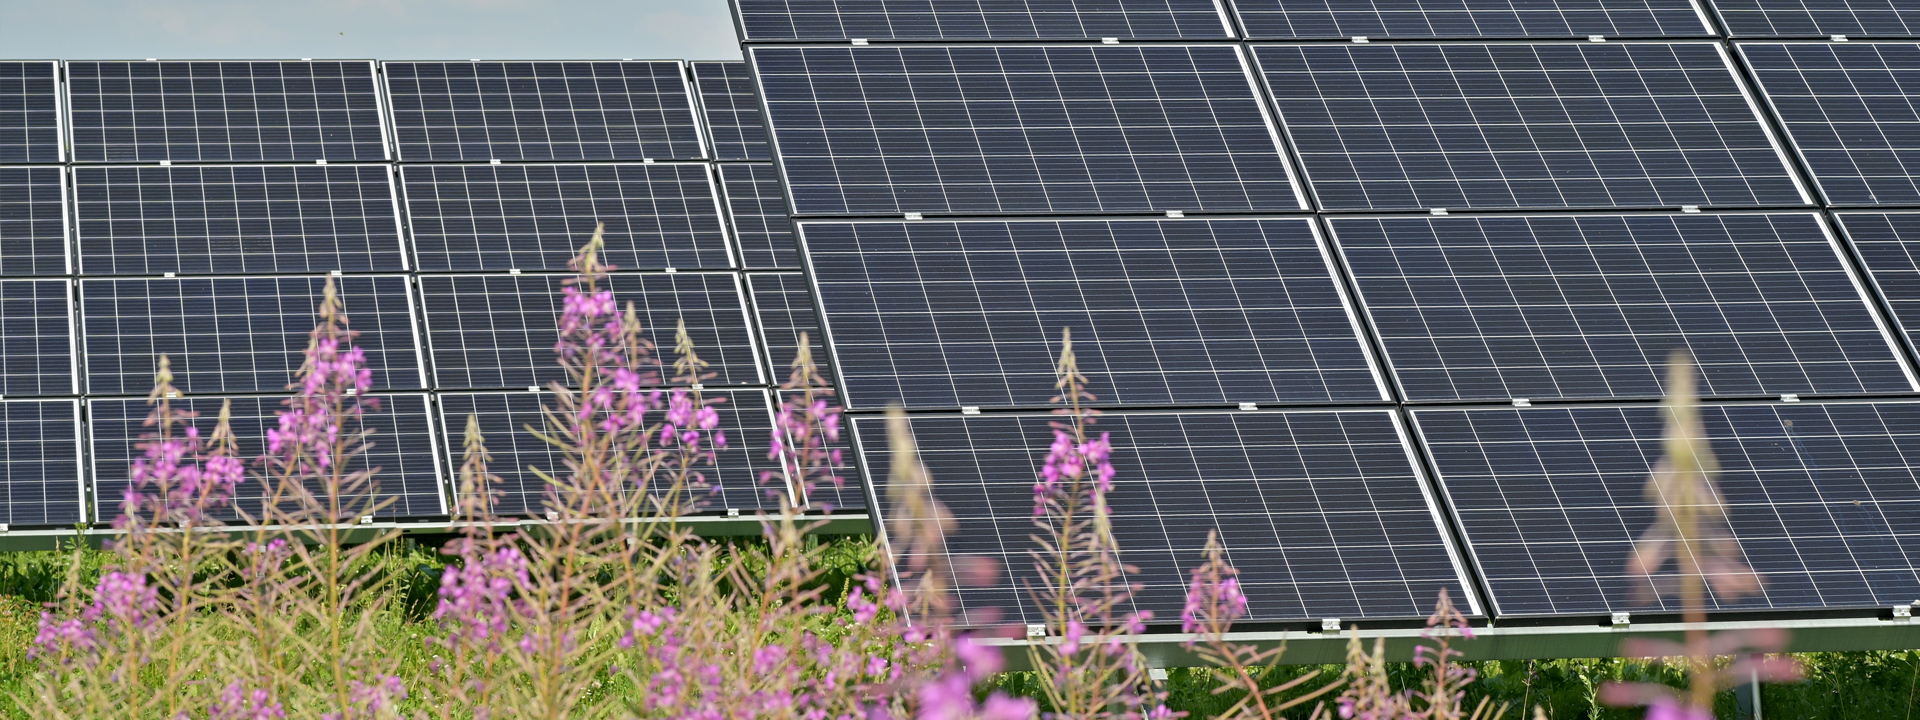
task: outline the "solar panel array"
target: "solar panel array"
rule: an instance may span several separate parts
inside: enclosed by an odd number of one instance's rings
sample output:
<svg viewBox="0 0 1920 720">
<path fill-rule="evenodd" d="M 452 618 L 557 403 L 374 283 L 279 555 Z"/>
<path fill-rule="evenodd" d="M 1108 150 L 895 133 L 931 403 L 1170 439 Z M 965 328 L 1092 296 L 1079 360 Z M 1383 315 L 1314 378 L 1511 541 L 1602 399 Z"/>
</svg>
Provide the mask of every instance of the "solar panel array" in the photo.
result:
<svg viewBox="0 0 1920 720">
<path fill-rule="evenodd" d="M 1716 611 L 1874 608 L 1920 598 L 1920 559 L 1907 555 L 1920 486 L 1920 444 L 1912 435 L 1920 319 L 1920 109 L 1920 10 L 1884 0 L 1140 0 L 1026 3 L 803 0 L 740 0 L 734 8 L 778 177 L 789 193 L 800 274 L 752 277 L 761 313 L 802 282 L 811 293 L 874 495 L 885 498 L 887 451 L 879 409 L 906 405 L 936 488 L 958 519 L 948 552 L 993 557 L 1012 574 L 989 587 L 953 577 L 966 618 L 1040 618 L 1026 590 L 1033 480 L 1051 439 L 1045 423 L 1065 327 L 1115 446 L 1114 532 L 1143 589 L 1134 605 L 1173 618 L 1209 527 L 1220 529 L 1259 621 L 1420 618 L 1443 586 L 1487 616 L 1603 617 L 1612 612 L 1675 613 L 1677 605 L 1634 603 L 1651 580 L 1624 574 L 1632 543 L 1655 517 L 1640 491 L 1659 455 L 1665 360 L 1678 347 L 1695 356 L 1734 533 L 1767 583 L 1758 597 L 1713 599 Z M 779 320 L 761 322 L 767 345 L 795 342 Z"/>
</svg>

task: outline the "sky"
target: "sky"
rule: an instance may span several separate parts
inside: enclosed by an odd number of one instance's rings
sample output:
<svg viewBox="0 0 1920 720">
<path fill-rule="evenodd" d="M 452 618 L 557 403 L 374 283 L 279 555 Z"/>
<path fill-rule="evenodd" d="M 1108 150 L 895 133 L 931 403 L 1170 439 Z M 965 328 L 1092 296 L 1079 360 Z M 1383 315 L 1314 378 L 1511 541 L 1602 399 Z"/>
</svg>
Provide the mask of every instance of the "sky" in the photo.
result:
<svg viewBox="0 0 1920 720">
<path fill-rule="evenodd" d="M 738 59 L 740 55 L 726 0 L 0 0 L 0 59 L 296 59 L 300 58 L 407 59 Z"/>
</svg>

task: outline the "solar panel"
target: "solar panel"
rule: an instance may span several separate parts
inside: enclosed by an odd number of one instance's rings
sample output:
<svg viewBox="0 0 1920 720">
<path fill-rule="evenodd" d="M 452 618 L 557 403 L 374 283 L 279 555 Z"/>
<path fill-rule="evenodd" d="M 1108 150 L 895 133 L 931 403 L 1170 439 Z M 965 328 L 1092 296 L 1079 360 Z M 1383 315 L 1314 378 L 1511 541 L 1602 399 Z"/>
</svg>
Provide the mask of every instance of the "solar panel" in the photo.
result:
<svg viewBox="0 0 1920 720">
<path fill-rule="evenodd" d="M 168 273 L 306 273 L 336 271 L 402 271 L 407 269 L 400 240 L 398 210 L 388 168 L 378 165 L 256 165 L 252 166 L 76 167 L 74 171 L 80 262 L 83 273 L 149 275 Z"/>
<path fill-rule="evenodd" d="M 1608 43 L 1564 44 L 1336 44 L 1258 46 L 1254 49 L 1320 205 L 1325 209 L 1534 208 L 1729 206 L 1734 207 L 1802 205 L 1812 201 L 1787 167 L 1785 155 L 1759 121 L 1759 111 L 1736 80 L 1725 52 L 1713 43 Z"/>
<path fill-rule="evenodd" d="M 1595 35 L 1607 37 L 1698 37 L 1715 35 L 1702 10 L 1691 0 L 1583 0 L 1571 2 L 1530 2 L 1526 0 L 1370 0 L 1364 3 L 1347 0 L 1235 0 L 1234 9 L 1249 38 L 1261 39 L 1316 38 L 1585 38 Z"/>
<path fill-rule="evenodd" d="M 1876 37 L 1920 35 L 1920 8 L 1904 0 L 1712 0 L 1716 11 L 1731 34 L 1736 37 L 1827 37 L 1835 35 Z"/>
<path fill-rule="evenodd" d="M 918 213 L 1263 212 L 1306 209 L 1279 149 L 1278 134 L 1255 92 L 1246 63 L 1234 46 L 1104 45 L 1022 46 L 748 48 L 770 112 L 769 121 L 796 215 L 856 215 Z"/>
<path fill-rule="evenodd" d="M 506 275 L 421 276 L 427 334 L 439 389 L 516 389 L 540 386 L 563 378 L 552 347 L 557 343 L 563 275 Z M 676 323 L 684 320 L 699 357 L 710 363 L 716 377 L 704 383 L 710 386 L 761 384 L 763 380 L 736 276 L 728 273 L 614 274 L 607 282 L 623 312 L 627 302 L 635 303 L 645 336 L 657 345 L 655 354 L 666 366 L 662 381 L 671 377 Z"/>
<path fill-rule="evenodd" d="M 753 269 L 798 268 L 801 264 L 788 216 L 787 203 L 774 165 L 759 163 L 740 163 L 718 165 L 736 238 L 740 246 L 742 267 Z"/>
<path fill-rule="evenodd" d="M 387 160 L 388 156 L 381 117 L 382 110 L 371 61 L 199 61 L 190 62 L 72 61 L 66 62 L 74 158 L 77 162 Z"/>
<path fill-rule="evenodd" d="M 743 41 L 822 41 L 859 39 L 944 40 L 1002 40 L 1119 38 L 1124 39 L 1220 39 L 1233 37 L 1219 0 L 1035 0 L 1016 3 L 974 0 L 960 2 L 927 0 L 740 0 L 735 6 Z"/>
<path fill-rule="evenodd" d="M 1920 213 L 1879 213 L 1851 212 L 1835 214 L 1859 256 L 1878 293 L 1885 301 L 1911 343 L 1920 343 L 1920 301 Z"/>
<path fill-rule="evenodd" d="M 1293 218 L 1260 220 L 1142 220 L 808 223 L 801 225 L 847 407 L 868 410 L 898 401 L 909 407 L 1044 407 L 1055 394 L 1054 373 L 1062 327 L 1071 327 L 1075 352 L 1103 405 L 1230 404 L 1252 402 L 1375 402 L 1386 400 L 1310 220 Z"/>
<path fill-rule="evenodd" d="M 414 161 L 489 160 L 587 160 L 700 159 L 706 157 L 680 61 L 602 62 L 474 62 L 385 62 L 384 66 L 400 159 Z"/>
<path fill-rule="evenodd" d="M 144 395 L 152 389 L 159 354 L 169 355 L 176 385 L 184 394 L 274 392 L 286 388 L 301 365 L 323 290 L 324 279 L 311 277 L 216 277 L 164 279 L 81 279 L 80 288 L 88 392 L 95 395 Z M 413 312 L 405 276 L 348 276 L 335 279 L 351 328 L 361 333 L 353 343 L 364 350 L 376 389 L 405 389 L 422 387 L 421 364 L 413 333 Z"/>
<path fill-rule="evenodd" d="M 1740 214 L 1335 218 L 1329 223 L 1407 400 L 1662 397 L 1665 359 L 1674 348 L 1689 348 L 1700 367 L 1702 396 L 1903 393 L 1920 389 L 1899 358 L 1899 351 L 1870 308 L 1866 291 L 1849 272 L 1839 246 L 1816 214 Z"/>
<path fill-rule="evenodd" d="M 1657 405 L 1420 410 L 1413 414 L 1499 615 L 1513 616 L 1681 609 L 1677 597 L 1646 606 L 1633 603 L 1634 589 L 1651 589 L 1646 578 L 1625 574 L 1632 541 L 1653 524 L 1656 508 L 1641 495 L 1650 470 L 1662 455 L 1663 410 Z M 1699 409 L 1721 469 L 1716 479 L 1728 508 L 1731 532 L 1766 583 L 1760 595 L 1735 601 L 1708 593 L 1707 609 L 1857 608 L 1905 604 L 1920 596 L 1920 566 L 1906 546 L 1920 529 L 1920 486 L 1914 471 L 1920 403 L 1909 402 L 1710 404 Z"/>
<path fill-rule="evenodd" d="M 58 167 L 0 167 L 0 276 L 62 275 L 67 272 L 66 226 L 64 169 Z"/>
<path fill-rule="evenodd" d="M 563 456 L 547 443 L 527 432 L 525 427 L 544 428 L 541 406 L 551 404 L 551 396 L 541 393 L 515 392 L 507 393 L 449 393 L 440 395 L 443 426 L 447 430 L 451 467 L 457 468 L 462 460 L 462 444 L 468 415 L 477 416 L 493 460 L 488 469 L 501 480 L 492 489 L 498 494 L 493 513 L 511 517 L 535 517 L 544 515 L 547 483 L 528 468 L 536 468 L 558 479 L 568 475 Z M 717 452 L 714 464 L 697 468 L 705 477 L 706 489 L 692 489 L 688 500 L 699 503 L 697 513 L 736 510 L 749 514 L 759 509 L 777 513 L 781 502 L 768 492 L 786 493 L 784 480 L 777 475 L 773 484 L 763 485 L 759 480 L 761 471 L 779 471 L 779 463 L 766 457 L 773 428 L 765 390 L 705 390 L 702 399 L 723 398 L 716 407 L 728 445 Z M 658 489 L 669 489 L 672 479 L 662 475 Z M 658 415 L 647 420 L 649 424 L 661 421 Z"/>
<path fill-rule="evenodd" d="M 64 159 L 62 152 L 57 63 L 50 61 L 0 61 L 0 162 L 17 163 L 57 163 Z"/>
<path fill-rule="evenodd" d="M 13 396 L 71 395 L 78 392 L 74 370 L 74 349 L 69 280 L 0 280 L 0 395 Z"/>
<path fill-rule="evenodd" d="M 1892 205 L 1920 203 L 1920 184 L 1910 175 L 1920 169 L 1920 114 L 1911 103 L 1911 95 L 1920 91 L 1920 45 L 1903 43 L 1791 44 L 1742 44 L 1738 46 L 1829 203 L 1840 205 Z"/>
<path fill-rule="evenodd" d="M 430 424 L 427 397 L 423 394 L 377 395 L 381 408 L 365 412 L 364 426 L 373 430 L 370 450 L 346 467 L 350 472 L 377 466 L 378 499 L 393 501 L 375 515 L 380 518 L 429 517 L 447 515 L 436 458 L 441 455 L 437 437 Z M 88 401 L 97 522 L 109 522 L 122 514 L 121 500 L 128 486 L 131 460 L 142 455 L 140 435 L 155 430 L 142 424 L 152 409 L 143 399 L 94 399 Z M 250 459 L 267 453 L 266 430 L 276 427 L 284 396 L 242 396 L 230 398 L 194 397 L 173 400 L 174 407 L 199 413 L 194 423 L 206 437 L 214 428 L 223 400 L 232 400 L 231 426 L 242 458 Z M 235 493 L 234 506 L 256 518 L 262 515 L 269 490 L 258 476 L 249 474 Z M 239 515 L 223 511 L 220 519 L 233 520 Z M 316 485 L 307 490 L 321 491 Z"/>
<path fill-rule="evenodd" d="M 691 66 L 700 97 L 708 137 L 714 148 L 713 158 L 720 160 L 769 160 L 771 156 L 768 150 L 765 128 L 749 69 L 744 62 L 692 62 Z"/>
<path fill-rule="evenodd" d="M 531 165 L 411 165 L 400 168 L 417 256 L 423 270 L 562 270 L 599 223 L 606 223 L 604 260 L 625 269 L 726 268 L 733 266 L 720 217 L 717 193 L 703 164 L 655 164 Z"/>
<path fill-rule="evenodd" d="M 816 479 L 816 487 L 809 491 L 805 491 L 810 510 L 824 512 L 865 512 L 870 506 L 859 475 L 857 454 L 851 443 L 851 432 L 843 421 L 840 440 L 825 443 L 826 449 L 841 451 L 843 466 L 835 470 L 842 480 L 838 486 Z M 797 393 L 775 389 L 773 393 L 775 400 L 782 402 L 800 402 L 804 399 Z M 816 401 L 824 400 L 837 407 L 840 400 L 816 396 Z"/>
<path fill-rule="evenodd" d="M 1247 622 L 1324 618 L 1423 618 L 1443 587 L 1472 614 L 1480 611 L 1439 524 L 1439 516 L 1392 411 L 1110 413 L 1093 429 L 1110 434 L 1117 476 L 1108 500 L 1122 560 L 1140 568 L 1126 579 L 1144 586 L 1134 596 L 1133 609 L 1152 610 L 1158 623 L 1178 622 L 1191 567 L 1198 566 L 1208 531 L 1216 528 L 1248 600 Z M 962 623 L 992 622 L 992 610 L 1002 609 L 1001 621 L 1040 622 L 1026 588 L 1038 586 L 1032 566 L 1033 485 L 1052 439 L 1049 414 L 917 415 L 910 419 L 922 459 L 934 479 L 934 494 L 954 515 L 959 525 L 945 536 L 948 553 L 996 560 L 1012 577 L 989 587 L 953 577 Z M 885 419 L 866 414 L 853 421 L 885 515 Z"/>
<path fill-rule="evenodd" d="M 807 332 L 812 357 L 818 366 L 822 379 L 832 378 L 829 355 L 825 349 L 813 301 L 804 276 L 797 273 L 754 273 L 746 276 L 754 304 L 762 344 L 769 356 L 770 376 L 775 383 L 785 382 L 791 373 L 791 365 L 798 355 L 800 333 Z"/>
<path fill-rule="evenodd" d="M 8 400 L 0 403 L 0 519 L 12 528 L 27 526 L 71 526 L 84 520 L 83 500 L 84 488 L 80 468 L 80 436 L 78 402 L 74 400 L 31 401 L 27 400 Z"/>
</svg>

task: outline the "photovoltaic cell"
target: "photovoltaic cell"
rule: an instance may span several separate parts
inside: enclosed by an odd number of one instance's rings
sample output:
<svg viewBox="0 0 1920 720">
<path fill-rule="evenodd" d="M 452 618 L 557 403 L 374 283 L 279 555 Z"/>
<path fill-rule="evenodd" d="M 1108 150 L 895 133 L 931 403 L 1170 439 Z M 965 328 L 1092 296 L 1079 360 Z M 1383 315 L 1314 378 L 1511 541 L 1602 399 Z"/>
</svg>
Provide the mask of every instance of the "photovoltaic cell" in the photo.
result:
<svg viewBox="0 0 1920 720">
<path fill-rule="evenodd" d="M 830 355 L 826 352 L 812 297 L 803 275 L 796 273 L 755 273 L 747 275 L 749 291 L 752 295 L 760 331 L 761 343 L 769 355 L 772 382 L 785 383 L 792 371 L 791 364 L 798 357 L 800 333 L 807 333 L 812 357 L 822 378 L 831 381 Z"/>
<path fill-rule="evenodd" d="M 1330 225 L 1395 375 L 1409 400 L 1662 397 L 1666 358 L 1675 348 L 1689 348 L 1702 373 L 1699 392 L 1705 396 L 1902 393 L 1917 389 L 1817 215 L 1793 214 L 1333 218 Z"/>
<path fill-rule="evenodd" d="M 748 67 L 744 62 L 692 62 L 691 66 L 701 101 L 709 140 L 713 146 L 715 160 L 771 160 L 761 112 Z"/>
<path fill-rule="evenodd" d="M 67 272 L 65 193 L 63 169 L 59 167 L 0 167 L 0 276 L 60 275 Z"/>
<path fill-rule="evenodd" d="M 439 395 L 452 468 L 462 462 L 461 443 L 469 414 L 477 418 L 493 459 L 488 469 L 501 480 L 492 488 L 496 498 L 493 513 L 511 517 L 543 517 L 546 506 L 548 484 L 529 468 L 537 468 L 555 478 L 564 479 L 568 474 L 562 455 L 549 444 L 527 432 L 525 427 L 544 428 L 542 405 L 552 406 L 552 395 L 542 393 L 516 392 L 508 393 L 450 393 Z M 701 398 L 724 400 L 715 406 L 728 444 L 717 452 L 714 464 L 695 467 L 705 476 L 706 487 L 692 489 L 687 500 L 698 504 L 695 512 L 715 512 L 736 509 L 747 515 L 759 509 L 777 513 L 781 502 L 767 492 L 787 493 L 778 462 L 766 458 L 773 428 L 765 390 L 706 390 Z M 760 484 L 760 472 L 776 472 L 773 484 Z M 662 474 L 655 486 L 664 492 L 673 482 Z M 656 413 L 646 421 L 650 424 L 660 422 L 662 416 Z"/>
<path fill-rule="evenodd" d="M 797 215 L 1155 212 L 1166 211 L 1251 212 L 1304 210 L 1238 49 L 1230 46 L 1022 46 L 749 48 L 767 103 L 775 143 Z"/>
<path fill-rule="evenodd" d="M 441 455 L 430 423 L 427 397 L 422 394 L 379 395 L 380 409 L 365 411 L 363 426 L 373 430 L 370 449 L 345 467 L 349 472 L 378 467 L 376 500 L 390 503 L 374 514 L 378 518 L 446 516 L 436 458 Z M 142 423 L 152 410 L 145 400 L 94 399 L 89 401 L 95 492 L 101 503 L 96 510 L 96 522 L 110 522 L 123 513 L 120 501 L 128 485 L 131 462 L 143 455 L 141 434 L 155 431 Z M 194 397 L 172 400 L 175 408 L 197 412 L 199 417 L 192 421 L 204 437 L 211 435 L 224 400 L 232 400 L 231 426 L 242 458 L 256 457 L 267 453 L 267 430 L 278 427 L 278 412 L 284 409 L 282 396 L 244 396 L 228 398 Z M 233 506 L 256 518 L 262 516 L 269 490 L 258 477 L 249 475 L 238 487 Z M 218 514 L 225 521 L 239 517 L 230 509 Z M 309 485 L 309 492 L 320 492 L 318 485 Z"/>
<path fill-rule="evenodd" d="M 286 388 L 302 364 L 326 280 L 313 277 L 246 277 L 236 278 L 120 279 L 81 279 L 80 286 L 88 392 L 97 395 L 144 395 L 152 389 L 159 354 L 169 356 L 175 385 L 185 394 L 276 392 Z M 360 332 L 353 345 L 363 350 L 377 389 L 420 388 L 422 381 L 407 284 L 404 276 L 348 276 L 334 279 L 351 329 Z"/>
<path fill-rule="evenodd" d="M 1258 46 L 1255 51 L 1321 206 L 1328 209 L 1660 207 L 1801 205 L 1812 202 L 1798 186 L 1719 47 L 1710 43 L 1582 43 L 1574 44 L 1335 44 Z"/>
<path fill-rule="evenodd" d="M 1584 38 L 1594 35 L 1609 37 L 1698 37 L 1715 35 L 1697 6 L 1688 0 L 1581 0 L 1546 2 L 1516 0 L 1234 0 L 1234 8 L 1250 39 L 1324 38 Z"/>
<path fill-rule="evenodd" d="M 851 441 L 851 431 L 843 428 L 839 438 L 823 442 L 828 451 L 840 451 L 844 465 L 834 470 L 840 481 L 836 483 L 815 477 L 813 489 L 801 488 L 809 503 L 809 510 L 824 512 L 864 512 L 869 508 L 866 493 L 858 474 L 858 462 Z M 807 404 L 802 393 L 775 389 L 773 393 L 776 401 L 793 404 L 804 408 Z M 837 408 L 840 403 L 837 397 L 829 397 L 817 389 L 815 402 L 823 401 Z M 776 405 L 776 414 L 782 409 Z"/>
<path fill-rule="evenodd" d="M 10 397 L 23 396 L 71 395 L 78 392 L 74 370 L 73 334 L 69 280 L 9 280 L 0 282 L 0 394 Z"/>
<path fill-rule="evenodd" d="M 1183 608 L 1190 569 L 1198 565 L 1209 530 L 1217 530 L 1249 603 L 1244 622 L 1329 618 L 1409 618 L 1425 616 L 1443 587 L 1470 613 L 1479 612 L 1438 523 L 1439 519 L 1390 411 L 1110 413 L 1092 430 L 1110 434 L 1117 477 L 1108 499 L 1113 533 L 1124 561 L 1140 568 L 1126 579 L 1143 585 L 1126 611 L 1151 610 L 1160 623 L 1176 622 Z M 1041 621 L 1027 588 L 1039 586 L 1031 558 L 1034 485 L 1052 439 L 1051 414 L 970 416 L 916 415 L 910 421 L 923 460 L 933 479 L 934 494 L 954 515 L 959 525 L 945 536 L 948 554 L 990 558 L 1012 575 L 989 587 L 953 576 L 962 623 Z M 884 418 L 867 415 L 854 420 L 878 496 L 885 498 L 887 457 Z"/>
<path fill-rule="evenodd" d="M 562 282 L 568 275 L 506 275 L 421 276 L 427 331 L 439 389 L 522 389 L 564 379 L 554 351 L 562 307 Z M 606 281 L 622 313 L 628 302 L 634 303 L 646 338 L 652 341 L 664 366 L 661 381 L 671 380 L 676 325 L 683 320 L 697 352 L 715 374 L 705 385 L 754 385 L 763 382 L 737 279 L 729 273 L 615 274 Z"/>
<path fill-rule="evenodd" d="M 735 4 L 745 41 L 823 41 L 860 39 L 943 40 L 1067 40 L 1111 37 L 1125 39 L 1222 39 L 1231 37 L 1222 8 L 1216 0 L 1037 0 L 1014 3 L 979 0 L 742 0 Z"/>
<path fill-rule="evenodd" d="M 386 166 L 366 165 L 249 166 L 81 167 L 74 168 L 80 263 L 83 273 L 145 275 L 168 273 L 283 273 L 405 271 L 392 179 Z"/>
<path fill-rule="evenodd" d="M 1835 213 L 1881 296 L 1885 301 L 1910 342 L 1920 345 L 1920 297 L 1920 213 L 1854 213 Z"/>
<path fill-rule="evenodd" d="M 71 526 L 85 520 L 80 460 L 78 402 L 74 400 L 33 401 L 25 400 L 0 401 L 0 477 L 0 517 L 12 528 L 27 526 Z"/>
<path fill-rule="evenodd" d="M 731 163 L 718 165 L 736 239 L 740 246 L 742 267 L 753 269 L 797 268 L 801 265 L 788 214 L 787 203 L 774 165 L 758 163 Z"/>
<path fill-rule="evenodd" d="M 1828 201 L 1840 205 L 1891 205 L 1920 203 L 1920 184 L 1911 175 L 1920 171 L 1920 113 L 1911 100 L 1920 90 L 1920 44 L 1901 43 L 1791 44 L 1744 44 L 1739 47 Z"/>
<path fill-rule="evenodd" d="M 400 159 L 413 161 L 498 160 L 586 160 L 701 159 L 705 156 L 680 61 L 577 62 L 384 62 Z"/>
<path fill-rule="evenodd" d="M 1827 37 L 1834 35 L 1854 37 L 1920 36 L 1920 8 L 1904 0 L 1713 0 L 1716 11 L 1731 34 L 1736 37 Z"/>
<path fill-rule="evenodd" d="M 1174 220 L 807 223 L 801 226 L 835 355 L 837 375 L 849 408 L 874 409 L 896 401 L 910 407 L 1037 407 L 1056 395 L 1054 371 L 1063 328 L 1071 328 L 1075 352 L 1102 405 L 1227 404 L 1247 402 L 1377 402 L 1385 399 L 1308 219 L 1258 220 Z"/>
<path fill-rule="evenodd" d="M 203 61 L 189 62 L 71 61 L 66 64 L 71 111 L 74 160 L 81 162 L 387 160 L 380 108 L 372 61 Z"/>
<path fill-rule="evenodd" d="M 423 270 L 563 270 L 599 223 L 606 224 L 601 260 L 625 269 L 732 268 L 715 191 L 704 164 L 657 164 L 531 165 L 410 165 L 400 168 L 416 251 Z"/>
<path fill-rule="evenodd" d="M 1615 611 L 1680 611 L 1680 600 L 1673 596 L 1645 605 L 1634 602 L 1635 591 L 1653 591 L 1651 579 L 1626 573 L 1633 540 L 1651 528 L 1658 508 L 1642 495 L 1650 472 L 1662 456 L 1663 409 L 1657 405 L 1420 410 L 1413 413 L 1499 615 L 1603 614 Z M 1708 592 L 1707 609 L 1859 608 L 1905 604 L 1920 596 L 1914 541 L 1920 534 L 1920 483 L 1916 478 L 1916 448 L 1920 448 L 1920 402 L 1709 404 L 1699 409 L 1720 466 L 1716 481 L 1727 506 L 1731 534 L 1765 583 L 1758 595 L 1734 600 Z"/>
<path fill-rule="evenodd" d="M 50 61 L 0 61 L 0 162 L 15 163 L 56 163 L 62 161 L 58 98 L 57 63 Z"/>
</svg>

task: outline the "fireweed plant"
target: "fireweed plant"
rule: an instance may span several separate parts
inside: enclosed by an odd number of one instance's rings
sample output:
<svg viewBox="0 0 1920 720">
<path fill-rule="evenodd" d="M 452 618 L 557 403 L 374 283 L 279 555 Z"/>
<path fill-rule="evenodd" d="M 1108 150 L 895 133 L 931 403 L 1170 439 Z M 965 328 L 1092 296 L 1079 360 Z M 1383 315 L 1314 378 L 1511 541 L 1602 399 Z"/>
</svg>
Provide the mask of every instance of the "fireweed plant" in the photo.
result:
<svg viewBox="0 0 1920 720">
<path fill-rule="evenodd" d="M 1152 617 L 1129 609 L 1135 586 L 1111 530 L 1108 500 L 1118 471 L 1068 335 L 1063 335 L 1052 438 L 1034 486 L 1035 580 L 1027 586 L 1045 633 L 1024 650 L 1041 681 L 1036 701 L 975 691 L 1003 668 L 1004 625 L 975 607 L 958 613 L 951 588 L 991 583 L 1001 570 L 990 560 L 950 556 L 944 540 L 955 520 L 939 502 L 902 411 L 888 413 L 891 472 L 884 557 L 866 558 L 877 570 L 831 588 L 819 528 L 815 490 L 844 485 L 840 410 L 803 337 L 781 394 L 761 487 L 778 511 L 759 512 L 761 543 L 703 540 L 688 522 L 712 497 L 715 452 L 738 440 L 721 432 L 718 399 L 702 387 L 713 375 L 683 325 L 676 328 L 672 363 L 658 360 L 634 305 L 615 301 L 598 230 L 571 263 L 554 348 L 561 378 L 547 385 L 541 419 L 523 430 L 551 445 L 560 466 L 529 469 L 545 484 L 538 507 L 512 519 L 501 515 L 499 485 L 477 416 L 465 420 L 453 516 L 459 533 L 440 550 L 448 557 L 427 627 L 408 648 L 391 646 L 392 624 L 404 622 L 392 574 L 380 570 L 398 535 L 365 522 L 382 512 L 377 467 L 368 467 L 372 375 L 332 281 L 328 279 L 302 364 L 260 457 L 244 460 L 225 406 L 208 433 L 181 407 L 167 358 L 159 358 L 151 411 L 115 525 L 120 532 L 99 582 L 83 586 L 83 552 L 76 543 L 64 586 L 42 616 L 32 655 L 41 667 L 17 702 L 37 717 L 241 720 L 395 720 L 399 718 L 641 718 L 863 720 L 1147 719 L 1176 717 L 1132 640 Z M 1355 649 L 1342 679 L 1286 700 L 1259 680 L 1281 653 L 1234 644 L 1230 628 L 1248 610 L 1226 547 L 1210 539 L 1181 618 L 1193 652 L 1244 698 L 1226 716 L 1265 720 L 1346 686 L 1334 705 L 1316 705 L 1315 718 L 1469 718 L 1457 708 L 1471 675 L 1454 663 L 1448 637 L 1471 632 L 1443 594 L 1421 661 L 1434 675 L 1419 692 L 1394 690 L 1386 680 L 1384 652 Z"/>
</svg>

